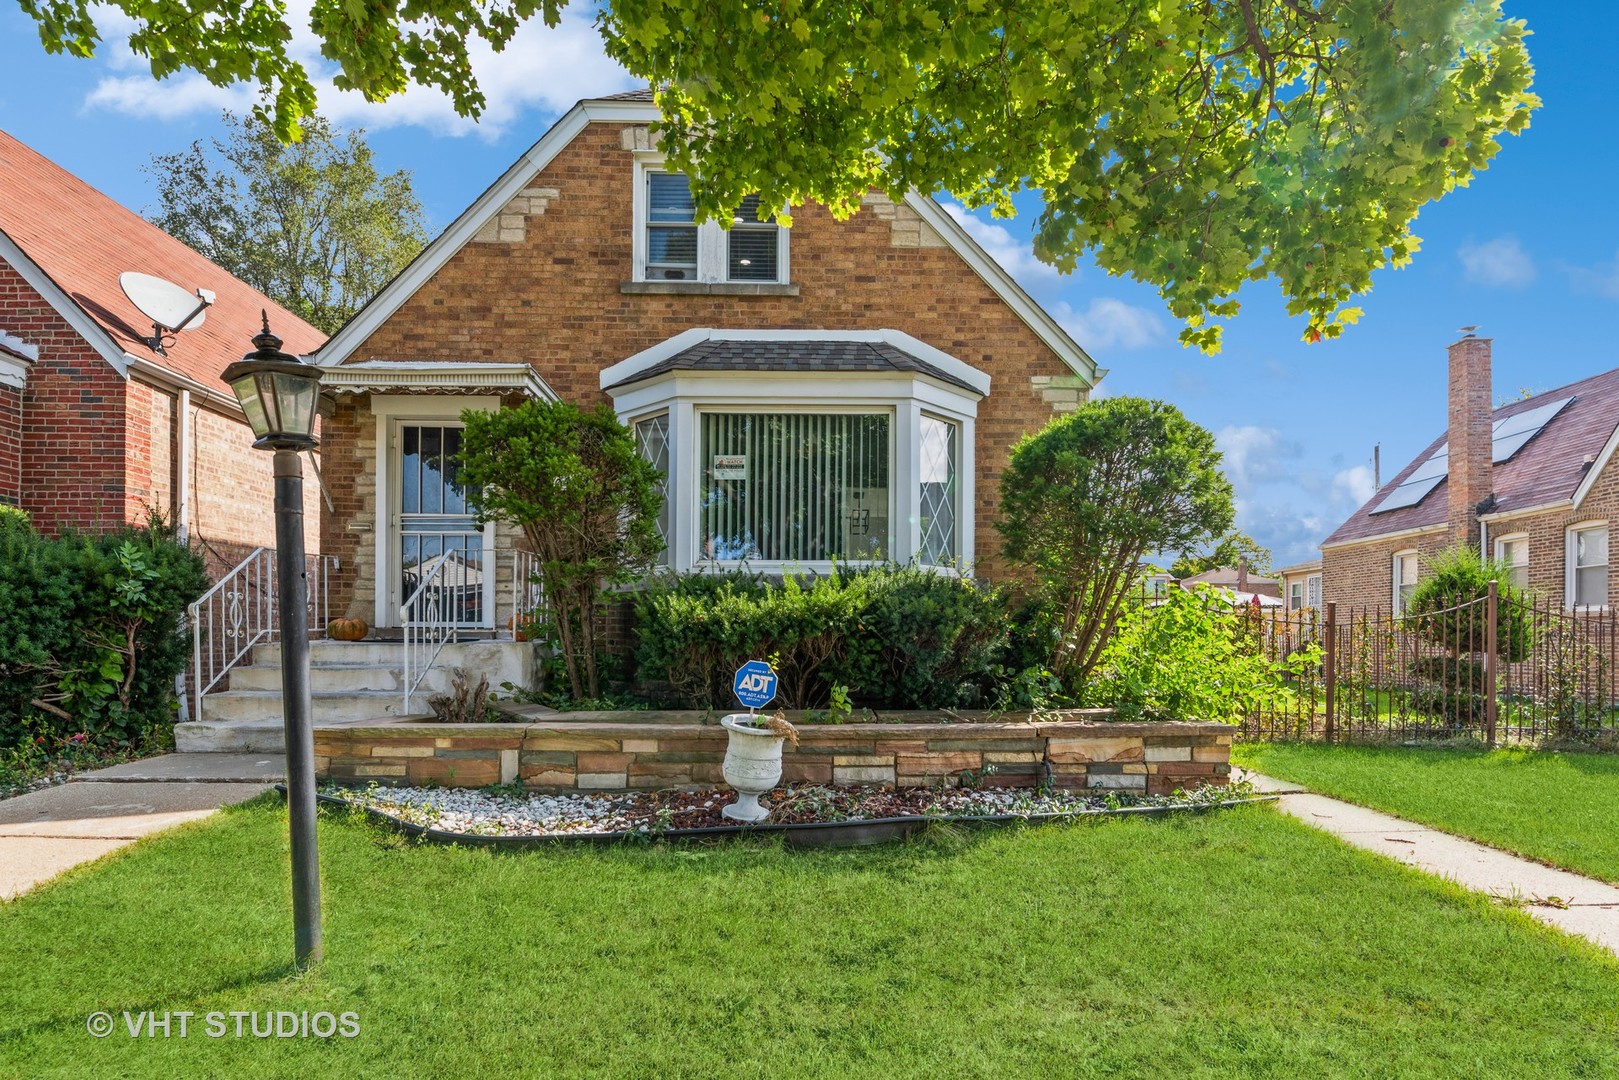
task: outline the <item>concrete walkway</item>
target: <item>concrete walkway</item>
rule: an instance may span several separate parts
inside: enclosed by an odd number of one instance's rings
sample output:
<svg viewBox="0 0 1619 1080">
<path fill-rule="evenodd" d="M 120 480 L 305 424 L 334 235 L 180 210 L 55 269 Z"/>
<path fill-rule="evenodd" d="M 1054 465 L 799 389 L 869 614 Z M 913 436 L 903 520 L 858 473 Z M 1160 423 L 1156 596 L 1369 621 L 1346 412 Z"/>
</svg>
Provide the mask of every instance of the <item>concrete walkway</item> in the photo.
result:
<svg viewBox="0 0 1619 1080">
<path fill-rule="evenodd" d="M 9 900 L 74 866 L 93 860 L 157 831 L 206 816 L 222 807 L 254 797 L 282 778 L 283 762 L 279 756 L 224 754 L 174 754 L 76 775 L 68 783 L 0 801 L 0 901 Z"/>
<path fill-rule="evenodd" d="M 1551 868 L 1488 846 L 1383 813 L 1303 790 L 1297 785 L 1253 773 L 1243 773 L 1258 791 L 1280 793 L 1279 808 L 1301 821 L 1332 834 L 1357 847 L 1389 857 L 1467 888 L 1518 905 L 1530 916 L 1566 932 L 1579 935 L 1619 956 L 1619 887 L 1564 870 Z"/>
</svg>

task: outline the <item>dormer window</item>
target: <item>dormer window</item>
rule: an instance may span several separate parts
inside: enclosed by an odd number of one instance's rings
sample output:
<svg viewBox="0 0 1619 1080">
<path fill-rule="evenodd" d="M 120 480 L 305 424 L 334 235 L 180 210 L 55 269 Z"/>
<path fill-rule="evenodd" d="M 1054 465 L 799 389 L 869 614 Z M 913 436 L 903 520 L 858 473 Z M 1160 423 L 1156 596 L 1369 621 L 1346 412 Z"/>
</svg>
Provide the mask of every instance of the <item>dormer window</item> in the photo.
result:
<svg viewBox="0 0 1619 1080">
<path fill-rule="evenodd" d="M 689 283 L 713 286 L 786 284 L 789 280 L 787 232 L 768 211 L 761 217 L 759 196 L 746 196 L 735 212 L 729 230 L 714 222 L 698 222 L 688 177 L 663 169 L 661 160 L 637 160 L 637 198 L 635 206 L 634 281 L 652 283 Z"/>
</svg>

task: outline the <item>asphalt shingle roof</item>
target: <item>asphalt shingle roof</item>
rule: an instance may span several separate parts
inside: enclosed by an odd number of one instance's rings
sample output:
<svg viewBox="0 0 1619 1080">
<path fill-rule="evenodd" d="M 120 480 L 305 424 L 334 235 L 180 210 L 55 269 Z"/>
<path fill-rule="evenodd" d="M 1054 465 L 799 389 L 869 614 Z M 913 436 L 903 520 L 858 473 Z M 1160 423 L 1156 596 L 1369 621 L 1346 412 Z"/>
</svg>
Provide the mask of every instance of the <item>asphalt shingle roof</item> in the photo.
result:
<svg viewBox="0 0 1619 1080">
<path fill-rule="evenodd" d="M 705 341 L 673 355 L 619 382 L 615 386 L 629 385 L 674 370 L 704 371 L 916 372 L 923 373 L 976 393 L 970 385 L 930 363 L 888 343 L 856 340 L 718 340 Z"/>
<path fill-rule="evenodd" d="M 136 214 L 0 130 L 0 229 L 79 307 L 107 333 L 119 349 L 223 392 L 220 375 L 224 367 L 253 348 L 250 339 L 260 328 L 260 309 L 268 310 L 271 326 L 288 351 L 306 355 L 325 341 L 322 332 Z M 152 334 L 151 323 L 125 296 L 117 280 L 123 271 L 136 271 L 168 279 L 189 291 L 204 287 L 217 294 L 202 326 L 180 332 L 164 357 L 144 342 Z"/>
<path fill-rule="evenodd" d="M 1492 466 L 1492 491 L 1496 500 L 1494 512 L 1507 512 L 1571 499 L 1588 472 L 1588 461 L 1599 454 L 1619 423 L 1619 368 L 1496 409 L 1492 417 L 1496 421 L 1572 396 L 1574 400 L 1545 425 L 1541 431 L 1510 459 Z M 1373 515 L 1371 511 L 1395 487 L 1418 469 L 1448 438 L 1443 433 L 1322 542 L 1328 546 L 1444 523 L 1447 518 L 1447 481 L 1442 481 L 1416 505 Z"/>
</svg>

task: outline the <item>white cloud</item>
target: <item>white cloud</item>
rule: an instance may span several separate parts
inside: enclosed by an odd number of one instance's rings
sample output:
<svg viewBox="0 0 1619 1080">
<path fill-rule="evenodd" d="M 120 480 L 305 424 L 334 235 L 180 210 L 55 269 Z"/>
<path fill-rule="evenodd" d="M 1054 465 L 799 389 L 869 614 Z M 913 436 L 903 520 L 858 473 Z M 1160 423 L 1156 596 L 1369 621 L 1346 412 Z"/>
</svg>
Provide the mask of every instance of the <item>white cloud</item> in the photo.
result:
<svg viewBox="0 0 1619 1080">
<path fill-rule="evenodd" d="M 1066 302 L 1059 302 L 1052 307 L 1052 312 L 1063 327 L 1084 349 L 1093 350 L 1142 348 L 1165 339 L 1167 335 L 1164 327 L 1154 312 L 1110 298 L 1096 298 L 1082 311 L 1076 310 Z"/>
<path fill-rule="evenodd" d="M 1612 262 L 1592 267 L 1570 266 L 1566 268 L 1575 284 L 1581 288 L 1612 299 L 1619 299 L 1619 253 Z"/>
<path fill-rule="evenodd" d="M 1060 275 L 1055 268 L 1038 260 L 1032 250 L 1032 244 L 1019 240 L 1003 225 L 982 220 L 954 201 L 942 201 L 942 208 L 993 258 L 1018 281 L 1025 284 L 1035 280 L 1056 280 Z"/>
<path fill-rule="evenodd" d="M 496 53 L 480 41 L 469 45 L 473 70 L 488 102 L 478 123 L 456 114 L 448 95 L 415 85 L 384 103 L 368 103 L 358 92 L 337 90 L 330 79 L 337 69 L 320 56 L 318 43 L 308 28 L 308 4 L 295 1 L 288 6 L 288 22 L 294 29 L 289 52 L 311 72 L 322 114 L 342 127 L 363 126 L 374 130 L 402 126 L 417 126 L 438 134 L 463 135 L 475 132 L 488 139 L 498 138 L 528 107 L 559 113 L 584 96 L 617 92 L 641 85 L 603 52 L 601 41 L 589 18 L 570 11 L 553 30 L 536 18 L 525 23 L 502 52 Z M 243 84 L 221 89 L 189 71 L 159 82 L 151 78 L 143 60 L 135 59 L 128 49 L 108 49 L 110 71 L 131 73 L 109 75 L 100 80 L 83 103 L 87 109 L 105 109 L 136 117 L 166 120 L 197 114 L 214 114 L 225 108 L 244 112 L 256 102 L 256 91 Z"/>
<path fill-rule="evenodd" d="M 1280 430 L 1254 425 L 1222 427 L 1215 435 L 1216 443 L 1223 456 L 1224 470 L 1240 495 L 1256 485 L 1297 479 L 1297 463 L 1304 453 L 1302 445 L 1289 439 Z"/>
<path fill-rule="evenodd" d="M 1478 244 L 1464 245 L 1458 253 L 1466 279 L 1477 284 L 1499 287 L 1516 288 L 1528 285 L 1536 277 L 1536 269 L 1532 258 L 1515 237 L 1506 236 Z"/>
<path fill-rule="evenodd" d="M 1341 470 L 1333 476 L 1332 495 L 1334 501 L 1349 507 L 1357 508 L 1366 503 L 1376 492 L 1372 470 L 1370 466 L 1362 464 Z"/>
</svg>

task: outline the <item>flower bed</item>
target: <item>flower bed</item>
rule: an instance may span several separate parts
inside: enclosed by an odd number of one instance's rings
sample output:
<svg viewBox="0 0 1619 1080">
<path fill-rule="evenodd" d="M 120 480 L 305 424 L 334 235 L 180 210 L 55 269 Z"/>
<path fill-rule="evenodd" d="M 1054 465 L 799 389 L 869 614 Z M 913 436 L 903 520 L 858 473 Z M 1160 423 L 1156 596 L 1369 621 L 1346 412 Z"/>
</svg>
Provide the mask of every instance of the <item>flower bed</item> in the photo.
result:
<svg viewBox="0 0 1619 1080">
<path fill-rule="evenodd" d="M 372 786 L 358 789 L 327 785 L 322 790 L 323 799 L 366 810 L 436 839 L 472 838 L 605 839 L 805 826 L 908 823 L 914 827 L 937 821 L 1030 821 L 1080 818 L 1113 812 L 1210 808 L 1249 798 L 1253 793 L 1247 784 L 1151 796 L 998 788 L 897 789 L 799 784 L 777 789 L 768 798 L 772 814 L 762 826 L 740 826 L 722 817 L 720 811 L 736 797 L 729 789 L 553 795 L 519 795 L 487 790 Z"/>
</svg>

